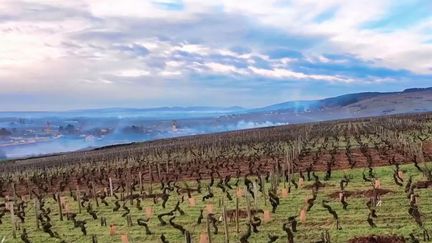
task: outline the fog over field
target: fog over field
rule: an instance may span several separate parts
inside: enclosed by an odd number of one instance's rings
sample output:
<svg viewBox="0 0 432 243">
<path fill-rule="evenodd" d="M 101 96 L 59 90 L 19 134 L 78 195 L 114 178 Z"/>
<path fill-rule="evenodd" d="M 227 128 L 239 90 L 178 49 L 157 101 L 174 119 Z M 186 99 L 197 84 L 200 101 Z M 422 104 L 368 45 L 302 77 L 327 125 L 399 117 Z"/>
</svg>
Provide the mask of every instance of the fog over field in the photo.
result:
<svg viewBox="0 0 432 243">
<path fill-rule="evenodd" d="M 432 89 L 427 87 L 422 89 L 411 89 L 400 92 L 382 93 L 364 93 L 350 94 L 319 100 L 287 102 L 258 108 L 248 109 L 236 106 L 230 107 L 167 107 L 147 109 L 127 109 L 123 108 L 101 109 L 55 112 L 0 112 L 0 158 L 14 158 L 37 155 L 90 149 L 110 145 L 144 141 L 182 136 L 220 132 L 297 123 L 311 122 L 360 117 L 387 115 L 403 113 L 424 112 L 432 110 Z"/>
<path fill-rule="evenodd" d="M 4 133 L 0 137 L 0 158 L 15 158 L 20 157 L 88 149 L 109 145 L 135 142 L 174 137 L 227 131 L 287 124 L 282 122 L 260 121 L 248 121 L 230 118 L 231 109 L 219 110 L 208 110 L 181 109 L 176 111 L 158 111 L 122 110 L 110 111 L 104 110 L 97 112 L 83 111 L 63 112 L 59 113 L 47 112 L 28 113 L 24 112 L 14 113 L 0 113 L 0 127 Z M 235 110 L 241 113 L 243 109 L 235 108 Z"/>
</svg>

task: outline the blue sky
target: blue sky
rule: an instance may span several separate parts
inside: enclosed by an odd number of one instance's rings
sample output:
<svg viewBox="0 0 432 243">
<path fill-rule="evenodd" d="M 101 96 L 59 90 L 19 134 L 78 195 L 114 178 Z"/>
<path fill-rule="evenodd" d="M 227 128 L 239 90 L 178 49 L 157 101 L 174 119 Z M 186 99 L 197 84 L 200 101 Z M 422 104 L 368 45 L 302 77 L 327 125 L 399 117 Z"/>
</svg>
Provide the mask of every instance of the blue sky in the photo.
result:
<svg viewBox="0 0 432 243">
<path fill-rule="evenodd" d="M 4 0 L 0 2 L 0 110 L 61 110 L 103 107 L 142 107 L 207 105 L 257 107 L 292 100 L 318 99 L 348 93 L 368 91 L 397 91 L 407 88 L 432 86 L 432 2 L 427 0 L 367 0 L 357 1 L 335 0 L 251 0 L 247 1 L 155 0 L 151 1 L 119 0 L 34 1 Z"/>
</svg>

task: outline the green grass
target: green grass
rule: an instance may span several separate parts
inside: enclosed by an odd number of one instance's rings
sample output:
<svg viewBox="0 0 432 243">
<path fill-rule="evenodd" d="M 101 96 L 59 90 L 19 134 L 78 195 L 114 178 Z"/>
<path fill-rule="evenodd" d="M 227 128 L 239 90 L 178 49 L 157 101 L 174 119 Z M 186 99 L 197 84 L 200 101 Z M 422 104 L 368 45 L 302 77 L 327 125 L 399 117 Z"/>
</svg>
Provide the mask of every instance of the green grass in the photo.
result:
<svg viewBox="0 0 432 243">
<path fill-rule="evenodd" d="M 382 196 L 383 204 L 377 210 L 378 217 L 375 221 L 378 227 L 373 229 L 366 222 L 368 211 L 365 203 L 368 199 L 364 197 L 350 197 L 346 200 L 349 204 L 347 211 L 343 210 L 340 202 L 336 199 L 330 198 L 329 194 L 339 191 L 339 182 L 345 173 L 353 178 L 346 189 L 348 191 L 355 191 L 372 189 L 369 183 L 363 182 L 362 175 L 363 169 L 356 169 L 341 171 L 334 171 L 331 180 L 326 182 L 326 187 L 320 189 L 316 202 L 312 209 L 307 215 L 307 220 L 305 224 L 298 223 L 298 231 L 295 235 L 296 242 L 311 242 L 319 240 L 321 232 L 328 230 L 330 234 L 332 242 L 344 242 L 353 237 L 373 234 L 382 235 L 401 235 L 406 237 L 412 232 L 420 238 L 421 231 L 408 213 L 409 201 L 404 191 L 404 187 L 397 186 L 392 180 L 393 167 L 375 167 L 376 175 L 380 178 L 383 189 L 388 189 L 394 191 Z M 72 221 L 60 221 L 57 204 L 51 197 L 46 197 L 46 204 L 53 211 L 51 215 L 53 228 L 67 242 L 91 242 L 91 235 L 96 234 L 99 242 L 121 242 L 119 233 L 126 233 L 129 237 L 129 242 L 160 242 L 159 237 L 163 232 L 170 242 L 184 242 L 183 237 L 180 232 L 169 225 L 160 226 L 156 215 L 162 212 L 167 212 L 171 210 L 179 198 L 176 193 L 172 192 L 166 209 L 162 208 L 161 203 L 154 205 L 152 200 L 145 200 L 140 204 L 144 207 L 153 207 L 155 212 L 153 217 L 150 221 L 150 229 L 154 234 L 150 236 L 145 235 L 144 228 L 136 224 L 136 219 L 144 217 L 145 212 L 139 210 L 128 202 L 127 205 L 130 209 L 134 226 L 127 227 L 126 219 L 121 217 L 122 209 L 118 212 L 112 212 L 114 199 L 109 198 L 110 206 L 106 207 L 101 204 L 98 209 L 93 201 L 93 208 L 98 211 L 98 216 L 106 216 L 108 225 L 116 224 L 118 234 L 113 237 L 109 236 L 109 227 L 100 227 L 100 221 L 92 219 L 85 209 L 76 218 L 87 221 L 87 236 L 83 236 L 79 228 L 74 228 Z M 267 242 L 267 234 L 278 235 L 282 237 L 276 242 L 286 242 L 286 234 L 282 230 L 282 225 L 290 215 L 298 215 L 306 198 L 311 196 L 311 190 L 302 188 L 297 189 L 293 188 L 287 199 L 281 197 L 281 204 L 272 216 L 272 221 L 259 227 L 260 233 L 254 234 L 249 238 L 249 242 Z M 198 205 L 189 208 L 187 200 L 180 207 L 187 213 L 183 216 L 177 215 L 175 222 L 185 226 L 193 235 L 194 242 L 198 242 L 199 234 L 206 231 L 205 219 L 201 225 L 195 225 L 200 211 L 207 203 L 212 203 L 216 214 L 220 214 L 219 199 L 224 197 L 218 187 L 213 187 L 215 197 L 205 203 L 201 201 L 202 195 L 193 194 Z M 26 222 L 20 227 L 25 227 L 32 242 L 60 242 L 60 240 L 51 238 L 41 230 L 36 229 L 33 201 L 29 201 L 26 213 Z M 418 204 L 421 212 L 424 216 L 424 221 L 427 229 L 432 230 L 432 190 L 428 188 L 415 191 L 420 195 Z M 0 240 L 5 235 L 7 242 L 22 242 L 19 238 L 20 230 L 16 241 L 12 237 L 12 231 L 10 215 L 6 214 L 3 218 L 0 227 Z M 337 230 L 332 216 L 320 205 L 323 199 L 329 200 L 331 206 L 339 215 L 342 230 Z M 416 169 L 413 165 L 404 165 L 400 168 L 406 172 L 405 177 L 413 176 L 413 182 L 425 179 Z M 234 221 L 228 227 L 231 242 L 240 242 Z M 212 235 L 213 242 L 224 242 L 224 227 L 221 221 L 218 235 Z M 270 204 L 264 202 L 263 195 L 259 194 L 258 208 L 271 210 Z M 71 198 L 67 198 L 71 211 L 78 212 L 78 204 Z M 228 209 L 235 209 L 235 200 L 229 202 L 225 196 L 225 202 Z M 240 236 L 246 229 L 246 220 L 242 219 L 240 223 Z M 246 201 L 243 196 L 240 200 L 240 209 L 246 209 Z M 235 190 L 231 190 L 231 195 L 235 198 Z M 323 173 L 317 173 L 323 179 Z M 313 182 L 305 182 L 305 185 L 309 185 Z M 159 189 L 159 184 L 153 187 Z M 270 185 L 266 184 L 267 190 Z M 191 181 L 190 185 L 195 186 Z M 243 182 L 238 184 L 243 186 Z M 280 188 L 284 185 L 280 183 Z"/>
</svg>

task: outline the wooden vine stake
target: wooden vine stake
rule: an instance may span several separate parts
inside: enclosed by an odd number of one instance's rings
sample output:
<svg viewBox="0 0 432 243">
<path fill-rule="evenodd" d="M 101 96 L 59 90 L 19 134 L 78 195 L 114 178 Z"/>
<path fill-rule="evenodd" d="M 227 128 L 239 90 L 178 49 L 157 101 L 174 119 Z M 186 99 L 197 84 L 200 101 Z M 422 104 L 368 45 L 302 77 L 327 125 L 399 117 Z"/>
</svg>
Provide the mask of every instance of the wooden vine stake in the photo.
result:
<svg viewBox="0 0 432 243">
<path fill-rule="evenodd" d="M 282 164 L 282 168 L 283 172 L 282 170 L 283 176 L 283 188 L 286 188 L 286 171 L 285 164 Z"/>
<path fill-rule="evenodd" d="M 247 209 L 247 213 L 249 222 L 251 221 L 251 215 L 250 206 L 249 197 L 247 193 L 245 195 Z"/>
<path fill-rule="evenodd" d="M 39 216 L 39 202 L 37 198 L 34 198 L 35 215 L 36 225 L 37 229 L 40 229 L 39 218 L 38 220 Z"/>
<path fill-rule="evenodd" d="M 254 180 L 253 182 L 254 198 L 255 209 L 256 208 L 258 208 L 258 189 L 257 184 Z"/>
<path fill-rule="evenodd" d="M 142 177 L 142 173 L 140 170 L 139 175 L 139 182 L 140 192 L 140 196 L 143 192 L 143 188 Z"/>
<path fill-rule="evenodd" d="M 206 225 L 207 229 L 208 243 L 212 243 L 211 235 L 210 226 L 210 219 L 207 215 Z"/>
<path fill-rule="evenodd" d="M 152 170 L 151 164 L 149 162 L 149 184 L 150 182 L 149 189 L 149 194 L 152 194 L 152 183 L 153 179 Z"/>
<path fill-rule="evenodd" d="M 81 213 L 81 203 L 80 192 L 79 185 L 77 185 L 77 189 L 76 192 L 78 205 L 79 213 Z"/>
<path fill-rule="evenodd" d="M 94 198 L 96 202 L 96 206 L 99 207 L 99 203 L 97 194 L 96 193 L 95 185 L 96 184 L 92 183 L 92 190 L 91 190 L 93 198 Z"/>
<path fill-rule="evenodd" d="M 157 163 L 157 168 L 158 176 L 159 180 L 162 180 L 161 175 L 160 165 L 158 164 Z"/>
<path fill-rule="evenodd" d="M 60 196 L 60 201 L 62 209 L 66 210 L 64 209 L 66 209 L 68 205 L 66 199 L 66 197 L 62 196 Z M 65 212 L 68 213 L 68 212 L 69 211 Z"/>
<path fill-rule="evenodd" d="M 128 180 L 127 186 L 128 192 L 129 190 L 130 201 L 130 205 L 133 205 L 133 196 L 132 198 L 133 193 L 133 189 L 130 182 Z"/>
<path fill-rule="evenodd" d="M 111 198 L 113 195 L 113 190 L 112 179 L 113 178 L 109 177 L 109 181 L 110 193 Z"/>
<path fill-rule="evenodd" d="M 274 191 L 275 187 L 275 181 L 274 170 L 273 170 L 271 171 L 270 172 L 270 189 Z"/>
<path fill-rule="evenodd" d="M 239 199 L 240 198 L 236 197 L 236 215 L 235 213 L 236 219 L 236 232 L 238 233 L 240 232 L 239 227 Z"/>
<path fill-rule="evenodd" d="M 280 181 L 280 176 L 281 176 L 279 168 L 279 161 L 277 161 L 275 170 L 276 169 L 274 174 L 275 176 L 275 182 L 276 190 L 279 185 Z"/>
<path fill-rule="evenodd" d="M 57 200 L 59 209 L 60 221 L 63 221 L 63 213 L 61 201 L 60 193 L 57 193 Z"/>
<path fill-rule="evenodd" d="M 306 221 L 306 217 L 307 211 L 305 207 L 300 211 L 300 213 L 299 218 L 302 224 L 303 222 L 303 225 Z"/>
<path fill-rule="evenodd" d="M 226 213 L 226 209 L 225 204 L 223 199 L 222 204 L 222 210 L 224 225 L 225 241 L 225 243 L 229 243 L 229 236 L 228 225 Z"/>
<path fill-rule="evenodd" d="M 264 175 L 261 175 L 262 190 L 263 192 L 264 205 L 267 206 L 267 196 L 265 192 L 265 179 Z"/>
<path fill-rule="evenodd" d="M 291 187 L 291 181 L 293 180 L 294 176 L 294 174 L 293 176 L 294 172 L 293 164 L 290 159 L 287 163 L 288 169 L 288 173 L 289 187 Z"/>
<path fill-rule="evenodd" d="M 11 216 L 12 230 L 13 238 L 16 239 L 16 226 L 15 222 L 14 207 L 14 202 L 11 202 L 10 209 L 9 207 Z"/>
<path fill-rule="evenodd" d="M 17 198 L 16 189 L 15 183 L 12 183 L 12 187 L 14 199 L 13 199 L 15 203 L 17 201 L 16 196 Z"/>
<path fill-rule="evenodd" d="M 169 172 L 169 160 L 167 160 L 166 163 L 166 174 L 165 172 L 166 176 L 167 176 Z"/>
</svg>

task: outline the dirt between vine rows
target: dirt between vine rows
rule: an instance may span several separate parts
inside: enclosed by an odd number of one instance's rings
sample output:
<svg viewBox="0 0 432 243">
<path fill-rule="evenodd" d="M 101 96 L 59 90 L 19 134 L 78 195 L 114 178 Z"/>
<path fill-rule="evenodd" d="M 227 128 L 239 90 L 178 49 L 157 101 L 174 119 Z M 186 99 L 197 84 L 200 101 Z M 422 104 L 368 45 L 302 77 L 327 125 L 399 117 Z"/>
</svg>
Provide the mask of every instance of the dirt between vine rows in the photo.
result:
<svg viewBox="0 0 432 243">
<path fill-rule="evenodd" d="M 386 189 L 375 189 L 375 191 L 371 189 L 370 190 L 366 190 L 362 191 L 361 190 L 357 191 L 346 191 L 345 194 L 348 197 L 364 197 L 369 198 L 375 195 L 373 194 L 375 193 L 380 196 L 383 195 L 393 192 L 393 191 Z M 339 198 L 339 192 L 335 192 L 329 195 L 329 196 L 336 199 Z"/>
<path fill-rule="evenodd" d="M 347 241 L 350 243 L 404 243 L 407 241 L 401 236 L 380 236 L 372 235 L 370 236 L 360 237 L 356 237 Z"/>
<path fill-rule="evenodd" d="M 432 143 L 427 143 L 423 144 L 423 149 L 424 153 L 429 154 L 429 155 L 432 154 Z"/>
</svg>

